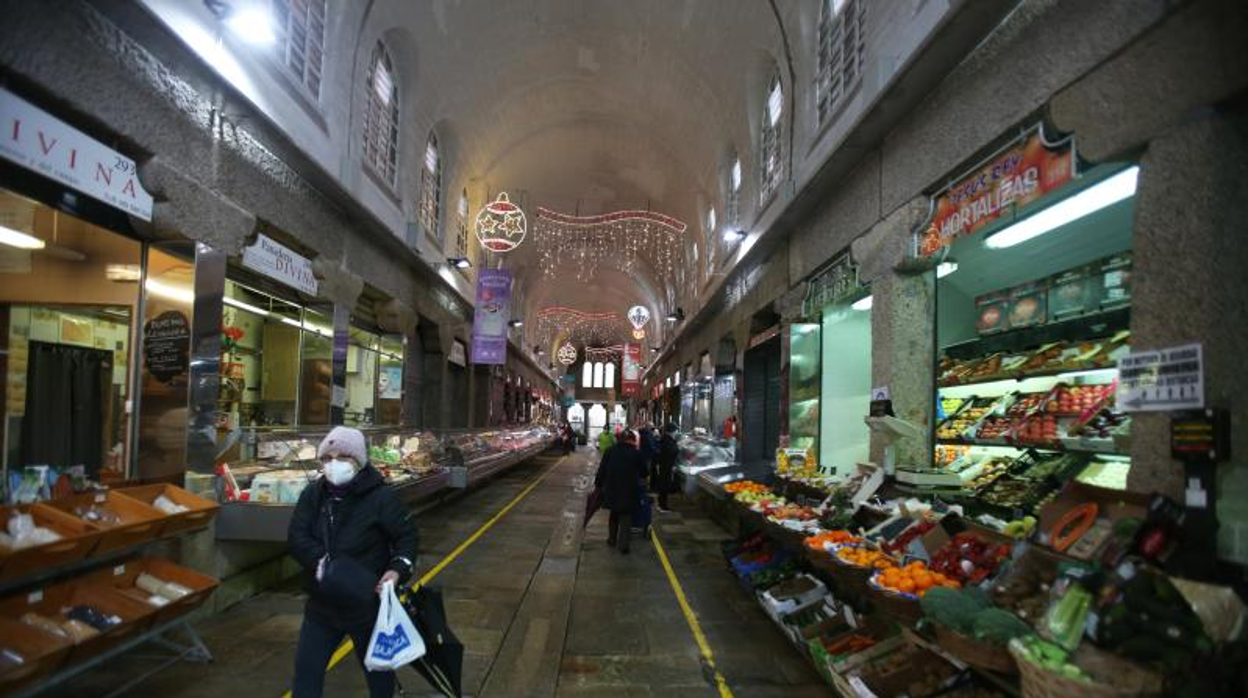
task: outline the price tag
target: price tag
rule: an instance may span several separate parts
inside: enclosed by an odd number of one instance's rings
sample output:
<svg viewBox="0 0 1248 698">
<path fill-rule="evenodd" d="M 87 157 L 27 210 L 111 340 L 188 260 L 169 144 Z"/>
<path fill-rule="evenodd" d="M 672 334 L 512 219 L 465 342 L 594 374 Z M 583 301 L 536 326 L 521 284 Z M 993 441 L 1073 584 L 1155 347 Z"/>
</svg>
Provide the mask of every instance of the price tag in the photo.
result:
<svg viewBox="0 0 1248 698">
<path fill-rule="evenodd" d="M 126 569 L 125 565 L 119 565 L 113 568 L 113 572 L 114 576 L 121 576 L 125 574 Z"/>
<path fill-rule="evenodd" d="M 29 593 L 27 596 L 27 603 L 32 605 L 41 602 L 44 598 L 44 593 L 41 589 Z"/>
</svg>

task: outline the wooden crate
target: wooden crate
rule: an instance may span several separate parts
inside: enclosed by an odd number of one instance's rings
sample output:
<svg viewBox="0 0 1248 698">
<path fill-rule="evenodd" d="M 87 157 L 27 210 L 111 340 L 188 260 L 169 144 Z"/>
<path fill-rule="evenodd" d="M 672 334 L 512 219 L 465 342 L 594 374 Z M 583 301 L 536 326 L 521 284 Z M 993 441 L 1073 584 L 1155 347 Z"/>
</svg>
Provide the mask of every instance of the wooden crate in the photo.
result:
<svg viewBox="0 0 1248 698">
<path fill-rule="evenodd" d="M 71 648 L 65 664 L 70 665 L 87 660 L 148 629 L 155 618 L 155 608 L 129 598 L 112 588 L 84 578 L 29 591 L 0 600 L 0 617 L 18 620 L 24 613 L 33 612 L 51 619 L 64 620 L 61 609 L 78 605 L 89 605 L 104 613 L 118 616 L 123 620 L 120 624 Z"/>
<path fill-rule="evenodd" d="M 78 518 L 55 509 L 31 505 L 0 506 L 0 526 L 6 526 L 10 516 L 16 513 L 31 515 L 36 525 L 49 529 L 61 536 L 61 540 L 41 545 L 15 550 L 0 549 L 0 580 L 16 579 L 36 572 L 48 570 L 86 557 L 93 552 L 101 537 L 100 531 Z"/>
<path fill-rule="evenodd" d="M 74 512 L 76 507 L 88 508 L 94 504 L 106 506 L 120 517 L 121 523 L 112 527 L 106 527 L 86 522 L 102 533 L 95 551 L 97 555 L 142 544 L 154 540 L 159 536 L 167 518 L 163 513 L 144 503 L 111 490 L 102 492 L 90 492 L 40 503 L 34 506 L 53 508 L 79 519 Z"/>
<path fill-rule="evenodd" d="M 175 564 L 161 558 L 145 557 L 130 560 L 95 572 L 90 576 L 94 581 L 111 587 L 127 597 L 147 605 L 149 593 L 135 586 L 139 574 L 146 573 L 163 581 L 177 583 L 192 590 L 191 594 L 161 607 L 152 606 L 155 611 L 152 625 L 161 625 L 196 609 L 209 598 L 219 585 L 219 580 Z"/>
<path fill-rule="evenodd" d="M 21 654 L 25 661 L 25 665 L 0 672 L 0 695 L 6 695 L 23 686 L 47 676 L 59 669 L 68 657 L 73 645 L 69 640 L 56 637 L 20 622 L 14 618 L 0 617 L 0 645 Z"/>
<path fill-rule="evenodd" d="M 158 537 L 167 537 L 208 527 L 220 509 L 217 503 L 193 494 L 179 487 L 169 484 L 153 484 L 134 487 L 128 487 L 115 490 L 119 494 L 132 498 L 150 506 L 162 495 L 177 504 L 187 507 L 189 511 L 169 515 L 156 509 L 167 518 Z"/>
</svg>

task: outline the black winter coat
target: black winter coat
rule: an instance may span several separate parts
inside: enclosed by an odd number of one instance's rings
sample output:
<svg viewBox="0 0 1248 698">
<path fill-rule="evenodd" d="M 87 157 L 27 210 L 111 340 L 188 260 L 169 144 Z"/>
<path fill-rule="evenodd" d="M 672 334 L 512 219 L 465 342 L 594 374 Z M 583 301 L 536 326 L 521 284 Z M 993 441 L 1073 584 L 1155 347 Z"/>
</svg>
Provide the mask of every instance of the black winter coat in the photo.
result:
<svg viewBox="0 0 1248 698">
<path fill-rule="evenodd" d="M 596 475 L 595 484 L 602 492 L 602 506 L 610 511 L 618 513 L 630 513 L 637 508 L 644 490 L 643 483 L 648 474 L 646 460 L 640 451 L 630 444 L 618 443 L 605 452 Z"/>
<path fill-rule="evenodd" d="M 658 462 L 661 466 L 670 468 L 674 467 L 679 457 L 679 448 L 675 439 L 671 434 L 665 433 L 660 441 L 659 450 Z"/>
<path fill-rule="evenodd" d="M 328 553 L 331 559 L 349 557 L 379 578 L 388 570 L 400 573 L 400 585 L 410 578 L 417 556 L 417 531 L 412 514 L 402 504 L 375 468 L 367 466 L 358 472 L 348 485 L 345 496 L 338 500 L 330 496 L 328 486 L 323 478 L 305 488 L 298 501 L 288 531 L 289 552 L 303 568 L 304 586 L 310 595 L 305 611 L 332 625 L 343 629 L 374 622 L 378 608 L 377 596 L 362 605 L 347 607 L 325 598 L 315 577 L 320 559 Z"/>
</svg>

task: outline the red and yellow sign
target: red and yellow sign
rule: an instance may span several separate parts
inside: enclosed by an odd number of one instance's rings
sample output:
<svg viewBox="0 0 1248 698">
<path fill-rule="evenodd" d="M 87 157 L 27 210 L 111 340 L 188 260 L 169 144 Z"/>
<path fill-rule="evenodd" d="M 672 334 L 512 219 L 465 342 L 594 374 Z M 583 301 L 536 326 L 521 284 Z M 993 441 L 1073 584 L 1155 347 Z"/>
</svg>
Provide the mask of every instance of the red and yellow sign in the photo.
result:
<svg viewBox="0 0 1248 698">
<path fill-rule="evenodd" d="M 920 235 L 918 250 L 920 256 L 932 255 L 961 237 L 971 234 L 998 219 L 1001 214 L 1015 206 L 1027 205 L 1072 180 L 1075 172 L 1073 141 L 1068 140 L 1053 146 L 1044 142 L 1041 131 L 1037 129 L 1022 141 L 1012 146 L 940 195 L 935 204 L 935 211 L 931 226 Z"/>
</svg>

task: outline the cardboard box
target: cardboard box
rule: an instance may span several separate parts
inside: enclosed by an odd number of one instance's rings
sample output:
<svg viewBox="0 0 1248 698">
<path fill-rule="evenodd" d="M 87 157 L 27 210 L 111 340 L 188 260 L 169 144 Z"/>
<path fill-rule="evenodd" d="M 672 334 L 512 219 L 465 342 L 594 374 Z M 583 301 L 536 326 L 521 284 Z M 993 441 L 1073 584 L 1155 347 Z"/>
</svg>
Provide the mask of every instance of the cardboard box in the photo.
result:
<svg viewBox="0 0 1248 698">
<path fill-rule="evenodd" d="M 1142 520 L 1147 518 L 1150 495 L 1102 488 L 1071 480 L 1055 499 L 1041 509 L 1038 514 L 1037 534 L 1039 542 L 1044 545 L 1050 545 L 1049 537 L 1053 528 L 1062 517 L 1073 508 L 1085 503 L 1095 503 L 1098 507 L 1097 519 L 1107 519 L 1111 524 L 1125 518 L 1136 518 Z"/>
<path fill-rule="evenodd" d="M 1007 536 L 992 529 L 965 518 L 952 514 L 945 516 L 936 527 L 919 538 L 921 545 L 928 554 L 929 558 L 960 533 L 969 533 L 986 542 L 998 544 L 1004 543 L 1013 544 L 1013 540 Z"/>
</svg>

